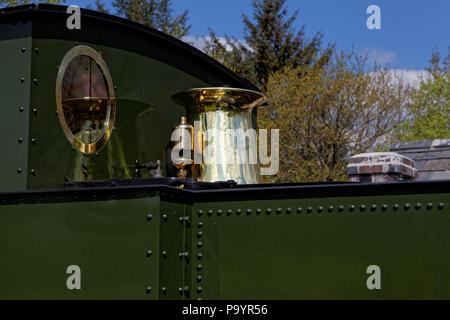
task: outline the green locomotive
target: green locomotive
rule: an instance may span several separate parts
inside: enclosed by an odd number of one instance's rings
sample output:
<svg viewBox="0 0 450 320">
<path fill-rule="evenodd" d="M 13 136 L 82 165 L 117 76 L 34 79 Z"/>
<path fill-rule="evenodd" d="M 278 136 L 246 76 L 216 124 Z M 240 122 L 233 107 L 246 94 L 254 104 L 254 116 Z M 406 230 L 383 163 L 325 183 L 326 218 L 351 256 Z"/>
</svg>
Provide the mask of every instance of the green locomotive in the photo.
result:
<svg viewBox="0 0 450 320">
<path fill-rule="evenodd" d="M 81 10 L 81 29 L 68 29 L 66 7 L 38 4 L 0 10 L 0 131 L 3 150 L 0 162 L 0 299 L 343 299 L 450 298 L 450 180 L 369 183 L 259 184 L 250 167 L 233 170 L 235 181 L 222 181 L 227 175 L 210 175 L 203 180 L 174 177 L 174 169 L 166 159 L 168 145 L 174 124 L 187 115 L 189 123 L 196 117 L 172 100 L 173 95 L 191 88 L 218 88 L 251 92 L 248 105 L 256 106 L 265 102 L 256 87 L 193 47 L 158 31 L 117 17 L 87 10 Z M 255 108 L 240 109 L 237 117 L 248 126 L 256 127 Z"/>
</svg>

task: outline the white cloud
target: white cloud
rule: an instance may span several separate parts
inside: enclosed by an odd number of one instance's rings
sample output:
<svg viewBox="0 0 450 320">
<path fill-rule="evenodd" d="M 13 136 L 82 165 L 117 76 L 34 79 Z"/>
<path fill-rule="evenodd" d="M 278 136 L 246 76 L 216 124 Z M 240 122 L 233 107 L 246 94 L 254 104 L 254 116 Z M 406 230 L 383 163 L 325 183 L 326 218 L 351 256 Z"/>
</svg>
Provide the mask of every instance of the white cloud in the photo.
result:
<svg viewBox="0 0 450 320">
<path fill-rule="evenodd" d="M 369 62 L 371 63 L 375 63 L 375 62 L 380 65 L 382 65 L 390 63 L 395 61 L 396 59 L 396 53 L 393 51 L 387 51 L 383 49 L 370 47 L 372 48 L 364 48 L 363 50 L 363 54 L 366 54 Z"/>
<path fill-rule="evenodd" d="M 202 50 L 206 40 L 211 38 L 209 37 L 200 37 L 191 35 L 187 35 L 182 38 L 183 41 L 191 45 L 200 50 Z"/>
<path fill-rule="evenodd" d="M 190 35 L 187 35 L 182 38 L 183 41 L 189 44 L 202 51 L 205 44 L 205 43 L 211 39 L 209 36 L 202 37 Z M 226 44 L 226 39 L 223 37 L 218 37 L 219 40 L 221 44 L 226 46 L 227 51 L 228 51 L 232 50 L 230 46 Z M 245 46 L 250 50 L 251 50 L 247 45 L 245 41 L 243 40 L 237 40 L 237 41 Z"/>
<path fill-rule="evenodd" d="M 412 85 L 412 86 L 417 88 L 422 80 L 424 80 L 428 78 L 429 77 L 429 73 L 425 70 L 417 70 L 397 69 L 393 69 L 389 70 L 392 74 L 393 78 L 397 78 L 401 79 L 408 84 Z"/>
</svg>

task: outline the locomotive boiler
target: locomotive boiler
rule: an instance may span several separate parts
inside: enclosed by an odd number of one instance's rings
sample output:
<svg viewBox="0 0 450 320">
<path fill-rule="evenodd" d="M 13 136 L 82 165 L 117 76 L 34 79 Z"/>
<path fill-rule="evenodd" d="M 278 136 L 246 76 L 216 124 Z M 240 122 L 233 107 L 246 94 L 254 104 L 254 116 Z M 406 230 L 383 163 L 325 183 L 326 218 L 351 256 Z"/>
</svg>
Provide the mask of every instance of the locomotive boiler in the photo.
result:
<svg viewBox="0 0 450 320">
<path fill-rule="evenodd" d="M 81 10 L 81 28 L 71 30 L 66 27 L 66 6 L 40 4 L 8 8 L 0 10 L 0 140 L 2 144 L 0 163 L 0 299 L 345 299 L 450 298 L 450 180 L 372 182 L 364 179 L 342 183 L 262 183 L 258 163 L 221 164 L 195 163 L 195 151 L 175 161 L 168 156 L 175 148 L 170 139 L 176 125 L 200 125 L 199 131 L 192 130 L 191 145 L 200 137 L 200 152 L 211 143 L 217 156 L 252 157 L 254 139 L 247 139 L 242 150 L 222 139 L 223 129 L 257 129 L 256 111 L 267 102 L 258 88 L 192 46 L 158 31 L 124 19 L 88 10 Z M 219 136 L 205 144 L 204 136 L 209 128 L 219 130 Z M 411 169 L 401 158 L 390 170 Z M 355 170 L 363 170 L 362 162 L 371 157 L 365 155 Z"/>
</svg>

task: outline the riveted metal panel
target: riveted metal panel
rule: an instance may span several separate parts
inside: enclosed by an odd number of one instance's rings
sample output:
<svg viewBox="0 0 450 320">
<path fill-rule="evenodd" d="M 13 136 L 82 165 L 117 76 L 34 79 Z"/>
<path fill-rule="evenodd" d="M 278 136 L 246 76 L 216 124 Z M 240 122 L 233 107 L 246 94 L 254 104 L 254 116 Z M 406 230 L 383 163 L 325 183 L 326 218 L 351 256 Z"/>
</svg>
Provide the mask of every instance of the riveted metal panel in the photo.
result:
<svg viewBox="0 0 450 320">
<path fill-rule="evenodd" d="M 401 298 L 414 299 L 435 299 L 450 298 L 450 279 L 447 274 L 450 267 L 450 211 L 449 194 L 416 194 L 418 195 L 325 198 L 280 200 L 269 200 L 194 204 L 192 240 L 201 242 L 201 248 L 193 247 L 193 251 L 202 267 L 201 271 L 192 269 L 192 278 L 201 275 L 201 284 L 192 298 L 215 299 L 393 299 Z M 366 283 L 368 278 L 367 267 L 376 264 L 381 268 L 381 290 L 368 290 Z"/>
<path fill-rule="evenodd" d="M 203 81 L 170 66 L 149 58 L 130 52 L 109 47 L 69 41 L 48 39 L 33 39 L 32 66 L 32 77 L 34 81 L 31 86 L 31 110 L 36 110 L 30 114 L 30 142 L 29 163 L 30 170 L 34 169 L 33 174 L 29 173 L 28 189 L 38 189 L 59 188 L 63 186 L 65 176 L 70 181 L 81 181 L 118 178 L 132 178 L 134 174 L 133 166 L 137 158 L 140 162 L 160 160 L 164 167 L 165 148 L 172 129 L 172 125 L 178 123 L 179 119 L 185 112 L 183 108 L 172 103 L 170 98 L 173 93 L 186 88 L 206 85 Z M 87 155 L 73 149 L 63 132 L 56 113 L 55 92 L 57 69 L 66 52 L 76 45 L 87 45 L 100 52 L 111 74 L 113 82 L 116 87 L 116 113 L 114 129 L 109 140 L 103 148 L 95 154 Z M 143 177 L 148 177 L 147 173 L 143 171 Z"/>
<path fill-rule="evenodd" d="M 148 198 L 113 200 L 108 201 L 70 202 L 48 204 L 8 205 L 0 207 L 0 299 L 154 299 L 158 298 L 159 280 L 159 197 L 149 197 Z M 66 272 L 69 265 L 78 265 L 81 270 L 81 289 L 68 290 L 66 283 L 69 276 Z M 147 220 L 150 213 L 155 214 L 155 219 Z"/>
<path fill-rule="evenodd" d="M 160 299 L 188 299 L 190 291 L 189 285 L 190 283 L 190 262 L 192 253 L 189 250 L 191 245 L 187 245 L 186 240 L 190 234 L 191 215 L 190 205 L 174 203 L 163 201 L 161 202 L 160 223 L 161 228 L 160 233 L 161 237 L 160 242 Z"/>
<path fill-rule="evenodd" d="M 2 57 L 0 61 L 0 135 L 2 144 L 2 157 L 0 169 L 0 192 L 17 191 L 21 191 L 26 190 L 27 176 L 28 133 L 29 131 L 29 98 L 30 76 L 31 54 L 31 37 L 25 35 L 31 33 L 31 22 L 21 23 L 15 24 L 0 24 L 0 52 Z M 9 39 L 14 35 L 22 37 L 15 39 Z"/>
</svg>

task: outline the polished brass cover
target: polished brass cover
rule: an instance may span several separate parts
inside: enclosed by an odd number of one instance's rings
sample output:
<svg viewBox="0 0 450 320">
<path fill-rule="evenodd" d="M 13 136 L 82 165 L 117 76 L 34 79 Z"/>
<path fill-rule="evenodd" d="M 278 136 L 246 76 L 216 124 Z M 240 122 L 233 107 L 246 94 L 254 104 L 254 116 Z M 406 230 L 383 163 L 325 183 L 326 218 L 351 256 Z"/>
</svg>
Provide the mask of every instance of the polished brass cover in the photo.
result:
<svg viewBox="0 0 450 320">
<path fill-rule="evenodd" d="M 172 134 L 172 142 L 174 142 L 172 152 L 177 156 L 171 159 L 171 163 L 177 170 L 177 176 L 180 178 L 188 178 L 192 177 L 192 170 L 191 170 L 194 161 L 193 156 L 193 139 L 192 139 L 194 130 L 192 126 L 186 122 L 186 118 L 181 116 L 180 124 L 176 126 Z"/>
<path fill-rule="evenodd" d="M 97 152 L 108 140 L 111 134 L 114 122 L 115 106 L 114 88 L 111 76 L 105 62 L 97 51 L 85 45 L 79 45 L 68 51 L 62 61 L 58 71 L 56 85 L 56 103 L 59 119 L 63 130 L 67 138 L 74 147 L 83 153 L 90 154 Z"/>
<path fill-rule="evenodd" d="M 171 98 L 175 103 L 185 106 L 189 123 L 193 125 L 196 121 L 200 128 L 195 128 L 193 140 L 196 147 L 201 149 L 203 153 L 208 147 L 215 160 L 219 158 L 220 162 L 206 163 L 204 157 L 201 164 L 197 163 L 193 166 L 201 166 L 197 178 L 201 181 L 211 182 L 233 180 L 240 184 L 249 184 L 262 183 L 259 164 L 257 160 L 257 152 L 256 139 L 249 139 L 243 144 L 236 143 L 227 136 L 227 129 L 233 129 L 240 134 L 245 133 L 252 128 L 251 110 L 266 103 L 266 97 L 261 93 L 245 89 L 221 87 L 190 89 L 176 94 Z M 209 140 L 205 135 L 209 129 L 216 129 L 218 135 Z M 227 163 L 226 158 L 230 156 L 240 160 L 233 163 Z M 246 139 L 242 135 L 239 139 Z M 250 160 L 256 158 L 256 162 Z"/>
</svg>

